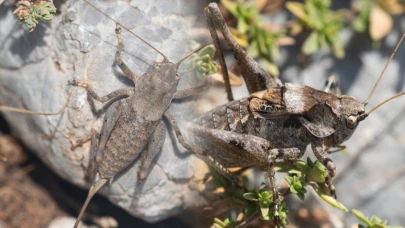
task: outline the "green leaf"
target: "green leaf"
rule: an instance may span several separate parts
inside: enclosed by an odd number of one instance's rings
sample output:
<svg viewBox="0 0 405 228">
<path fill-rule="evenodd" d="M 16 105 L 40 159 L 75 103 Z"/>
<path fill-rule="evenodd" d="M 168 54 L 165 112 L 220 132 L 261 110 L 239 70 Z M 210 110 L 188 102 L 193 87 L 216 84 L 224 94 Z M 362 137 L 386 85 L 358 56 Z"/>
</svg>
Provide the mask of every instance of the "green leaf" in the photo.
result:
<svg viewBox="0 0 405 228">
<path fill-rule="evenodd" d="M 367 224 L 368 226 L 372 225 L 368 220 L 368 218 L 360 211 L 356 209 L 352 209 L 351 211 L 355 216 L 358 219 L 363 223 Z"/>
<path fill-rule="evenodd" d="M 234 222 L 230 221 L 227 217 L 224 221 L 219 220 L 221 219 L 215 218 L 214 217 L 214 222 L 213 226 L 216 228 L 220 228 L 231 227 L 234 225 Z"/>
<path fill-rule="evenodd" d="M 316 29 L 314 30 L 319 31 L 324 27 L 324 23 L 325 23 L 322 13 L 322 9 L 321 11 L 315 4 L 311 4 L 311 2 L 310 1 L 306 1 L 305 7 L 308 13 L 308 15 L 310 19 L 308 22 L 308 26 L 311 28 Z"/>
<path fill-rule="evenodd" d="M 259 55 L 259 51 L 258 44 L 256 40 L 253 40 L 248 46 L 246 52 L 247 50 L 247 54 L 253 58 L 258 57 Z"/>
<path fill-rule="evenodd" d="M 268 214 L 269 214 L 269 209 L 268 205 L 264 207 L 260 207 L 261 215 L 262 219 L 265 220 L 269 220 L 270 218 Z"/>
<path fill-rule="evenodd" d="M 317 31 L 313 31 L 310 35 L 305 41 L 302 47 L 302 52 L 307 55 L 309 55 L 315 53 L 319 48 L 319 42 L 318 38 L 319 38 Z"/>
<path fill-rule="evenodd" d="M 286 176 L 285 179 L 289 185 L 292 185 L 293 181 L 293 177 L 290 176 Z"/>
<path fill-rule="evenodd" d="M 212 58 L 214 57 L 216 50 L 215 46 L 213 45 L 208 45 L 206 46 L 199 51 L 198 54 L 199 56 L 203 56 L 207 55 L 211 57 Z"/>
<path fill-rule="evenodd" d="M 285 7 L 293 14 L 298 18 L 303 20 L 307 13 L 305 11 L 304 4 L 297 2 L 292 2 L 288 1 L 287 3 L 286 1 Z"/>
<path fill-rule="evenodd" d="M 328 174 L 328 172 L 325 166 L 318 161 L 317 161 L 311 165 L 313 166 L 307 176 L 308 180 L 309 181 L 313 181 L 319 183 L 323 183 L 325 182 L 325 178 Z"/>
<path fill-rule="evenodd" d="M 368 0 L 362 0 L 360 3 L 360 7 L 358 7 L 360 11 L 356 18 L 352 21 L 351 25 L 352 27 L 355 31 L 363 33 L 369 30 L 369 23 L 372 6 L 372 2 Z"/>
<path fill-rule="evenodd" d="M 252 201 L 257 201 L 257 198 L 258 200 L 257 194 L 256 194 L 252 192 L 247 192 L 249 193 L 244 193 L 243 196 L 245 199 Z"/>
<path fill-rule="evenodd" d="M 304 192 L 300 192 L 296 195 L 298 196 L 300 200 L 304 200 L 305 198 L 306 189 L 302 189 L 305 190 L 305 194 Z"/>
<path fill-rule="evenodd" d="M 311 186 L 315 191 L 324 201 L 328 203 L 334 207 L 339 209 L 345 212 L 348 212 L 348 210 L 343 204 L 339 202 L 334 198 L 333 197 L 326 194 L 322 192 L 318 186 L 311 184 Z"/>
<path fill-rule="evenodd" d="M 232 15 L 236 17 L 237 13 L 238 15 L 237 8 L 237 3 L 233 2 L 229 0 L 222 0 L 220 1 L 223 6 L 230 12 L 231 12 Z"/>
<path fill-rule="evenodd" d="M 263 200 L 273 199 L 272 198 L 272 193 L 271 193 L 268 191 L 263 191 L 261 194 Z"/>
<path fill-rule="evenodd" d="M 277 77 L 279 76 L 279 71 L 277 65 L 274 64 L 270 62 L 269 61 L 264 59 L 263 63 L 265 66 L 267 70 L 270 74 L 271 75 Z"/>
<path fill-rule="evenodd" d="M 255 213 L 257 212 L 258 208 L 258 204 L 256 202 L 248 201 L 247 200 L 245 207 L 245 211 L 244 216 L 245 220 L 251 216 Z"/>
<path fill-rule="evenodd" d="M 284 225 L 288 225 L 287 217 L 288 213 L 288 211 L 287 207 L 286 207 L 284 202 L 282 202 L 279 206 L 278 212 L 279 216 L 279 217 L 282 221 L 281 222 L 281 227 L 284 227 Z M 274 220 L 274 208 L 275 207 L 271 208 L 269 213 L 271 221 L 272 220 Z"/>
<path fill-rule="evenodd" d="M 238 18 L 237 31 L 242 34 L 246 33 L 249 29 L 249 25 L 245 20 L 244 18 L 240 17 Z"/>
<path fill-rule="evenodd" d="M 310 166 L 308 165 L 304 162 L 300 160 L 297 160 L 293 162 L 293 165 L 303 172 L 306 173 L 308 173 L 310 170 Z M 311 163 L 313 162 L 309 159 L 309 160 Z M 307 160 L 308 162 L 308 159 Z"/>
<path fill-rule="evenodd" d="M 333 43 L 332 50 L 334 54 L 337 58 L 342 59 L 344 57 L 345 53 L 343 45 L 340 41 L 337 41 Z"/>
</svg>

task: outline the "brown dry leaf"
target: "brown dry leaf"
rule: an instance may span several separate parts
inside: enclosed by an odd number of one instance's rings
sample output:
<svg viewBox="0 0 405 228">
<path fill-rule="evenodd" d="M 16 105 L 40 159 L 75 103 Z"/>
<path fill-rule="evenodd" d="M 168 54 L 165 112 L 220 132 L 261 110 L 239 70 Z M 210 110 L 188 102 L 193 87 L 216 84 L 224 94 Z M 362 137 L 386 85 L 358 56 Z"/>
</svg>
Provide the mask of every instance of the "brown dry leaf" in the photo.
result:
<svg viewBox="0 0 405 228">
<path fill-rule="evenodd" d="M 279 37 L 277 41 L 277 44 L 280 46 L 290 46 L 295 44 L 295 39 L 291 37 L 287 36 L 281 36 L 283 37 Z"/>
<path fill-rule="evenodd" d="M 242 170 L 241 169 L 243 168 L 239 167 L 234 167 L 232 168 L 226 168 L 232 173 Z"/>
<path fill-rule="evenodd" d="M 374 40 L 379 40 L 386 36 L 393 26 L 393 22 L 391 16 L 379 6 L 374 6 L 371 11 L 370 18 L 370 26 L 369 24 L 370 37 Z"/>
<path fill-rule="evenodd" d="M 256 0 L 256 6 L 259 12 L 262 10 L 267 3 L 267 0 Z"/>
<path fill-rule="evenodd" d="M 312 214 L 315 219 L 315 220 L 320 221 L 328 221 L 328 216 L 324 210 L 320 208 L 316 207 L 318 208 L 313 208 L 312 210 Z"/>
<path fill-rule="evenodd" d="M 27 157 L 22 148 L 19 144 L 16 139 L 11 136 L 7 135 L 0 135 L 0 155 L 1 159 L 5 160 L 10 164 L 20 164 L 26 161 Z"/>
<path fill-rule="evenodd" d="M 264 26 L 265 30 L 269 32 L 276 31 L 282 29 L 279 25 L 271 23 L 266 24 Z"/>
<path fill-rule="evenodd" d="M 247 47 L 248 45 L 248 37 L 247 35 L 240 32 L 236 29 L 231 27 L 228 29 L 232 32 L 231 33 L 238 44 L 243 47 Z"/>
<path fill-rule="evenodd" d="M 305 219 L 309 219 L 310 217 L 308 209 L 304 208 L 302 208 L 298 210 L 298 216 L 301 218 Z"/>
<path fill-rule="evenodd" d="M 228 72 L 228 73 L 230 81 L 230 85 L 233 86 L 241 86 L 243 83 L 241 79 L 233 73 L 229 71 Z M 221 67 L 220 65 L 216 65 L 217 67 L 217 73 L 215 73 L 211 75 L 210 76 L 213 81 L 218 82 L 222 84 L 224 84 L 224 82 L 223 75 L 218 72 L 221 72 Z"/>
<path fill-rule="evenodd" d="M 378 0 L 377 4 L 383 8 L 383 9 L 387 10 L 390 14 L 397 15 L 404 13 L 405 13 L 405 3 L 401 2 L 398 0 Z"/>
<path fill-rule="evenodd" d="M 285 1 L 286 0 L 270 0 L 272 1 L 267 1 L 267 2 L 262 10 L 263 12 L 268 13 L 272 13 L 280 10 L 280 7 L 281 9 L 283 5 Z"/>
</svg>

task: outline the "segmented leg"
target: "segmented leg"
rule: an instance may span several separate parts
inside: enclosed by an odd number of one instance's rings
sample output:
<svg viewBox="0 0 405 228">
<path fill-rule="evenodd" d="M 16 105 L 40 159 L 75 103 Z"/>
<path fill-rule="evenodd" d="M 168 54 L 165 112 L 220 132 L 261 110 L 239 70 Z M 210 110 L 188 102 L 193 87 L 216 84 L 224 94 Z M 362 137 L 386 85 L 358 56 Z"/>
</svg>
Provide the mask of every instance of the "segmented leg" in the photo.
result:
<svg viewBox="0 0 405 228">
<path fill-rule="evenodd" d="M 155 157 L 161 150 L 164 144 L 164 143 L 166 136 L 166 132 L 167 130 L 165 125 L 163 121 L 161 121 L 156 128 L 147 146 L 147 151 L 144 151 L 141 156 L 141 162 L 140 167 L 138 172 L 138 176 L 139 180 L 143 180 L 146 179 L 150 166 L 152 162 Z"/>
<path fill-rule="evenodd" d="M 204 10 L 208 26 L 214 45 L 216 49 L 216 55 L 218 59 L 221 66 L 222 73 L 224 80 L 225 84 L 225 88 L 227 95 L 228 101 L 232 101 L 234 100 L 232 90 L 230 85 L 230 81 L 227 67 L 222 49 L 218 36 L 215 29 L 214 20 L 215 20 L 211 14 L 211 12 L 209 8 L 208 7 Z"/>
<path fill-rule="evenodd" d="M 302 155 L 303 153 L 300 149 L 296 148 L 286 148 L 282 149 L 272 149 L 269 151 L 268 160 L 268 174 L 272 191 L 274 203 L 274 212 L 275 219 L 274 223 L 279 224 L 281 220 L 280 219 L 278 213 L 279 208 L 279 204 L 282 200 L 282 198 L 278 190 L 276 183 L 274 167 L 274 162 L 275 164 L 276 159 L 282 159 L 286 161 L 291 161 L 299 159 Z"/>
<path fill-rule="evenodd" d="M 121 53 L 123 48 L 123 44 L 121 36 L 121 29 L 117 23 L 115 31 L 117 37 L 118 43 L 117 52 L 116 50 L 115 59 L 115 64 L 117 64 L 123 72 L 126 77 L 131 80 L 135 83 L 136 81 L 136 77 L 137 77 L 127 66 L 122 60 L 121 57 Z"/>
<path fill-rule="evenodd" d="M 74 80 L 68 82 L 70 84 L 77 87 L 81 87 L 87 90 L 88 94 L 95 100 L 100 101 L 98 102 L 104 103 L 110 100 L 121 97 L 127 97 L 134 93 L 134 88 L 127 88 L 119 89 L 110 93 L 110 94 L 103 96 L 99 96 L 92 88 L 90 84 L 83 82 L 81 82 Z"/>
<path fill-rule="evenodd" d="M 324 147 L 322 140 L 323 139 L 318 139 L 317 141 L 311 144 L 312 149 L 318 161 L 320 161 L 328 170 L 329 176 L 327 179 L 327 183 L 329 187 L 330 192 L 332 196 L 336 197 L 335 187 L 333 186 L 332 181 L 333 178 L 336 174 L 336 167 L 331 159 L 327 157 L 328 154 Z"/>
<path fill-rule="evenodd" d="M 89 179 L 93 179 L 93 178 L 95 175 L 97 169 L 97 165 L 101 161 L 96 159 L 97 157 L 98 140 L 99 136 L 96 130 L 92 129 L 91 132 L 91 140 L 90 157 L 90 161 L 89 165 L 87 169 L 87 174 L 89 178 Z"/>
<path fill-rule="evenodd" d="M 332 75 L 327 78 L 327 79 L 324 86 L 324 92 L 330 93 L 334 95 L 339 96 L 341 95 L 341 91 L 340 91 L 338 78 L 334 75 Z"/>
<path fill-rule="evenodd" d="M 241 70 L 242 75 L 248 87 L 249 93 L 253 93 L 273 87 L 281 86 L 282 84 L 278 79 L 269 75 L 266 71 L 262 69 L 259 65 L 252 57 L 248 56 L 244 49 L 238 44 L 232 35 L 229 29 L 225 23 L 224 19 L 220 12 L 218 5 L 215 3 L 210 3 L 205 9 L 205 13 L 210 32 L 217 50 L 222 50 L 219 44 L 218 37 L 215 30 L 214 23 L 218 27 L 221 32 L 229 45 Z M 220 58 L 220 62 L 222 69 L 224 77 L 226 83 L 229 79 L 225 62 L 223 58 Z M 226 84 L 228 96 L 229 97 L 230 86 L 229 82 Z"/>
<path fill-rule="evenodd" d="M 177 90 L 173 96 L 173 99 L 183 99 L 192 96 L 196 95 L 205 91 L 209 88 L 209 84 L 206 80 L 205 83 L 203 85 L 197 86 L 193 88 L 186 89 L 178 91 Z"/>
<path fill-rule="evenodd" d="M 192 152 L 196 154 L 201 156 L 204 161 L 222 175 L 229 180 L 230 180 L 235 187 L 242 187 L 243 185 L 242 180 L 237 177 L 231 173 L 206 152 L 197 147 L 189 145 L 190 144 L 186 143 L 178 126 L 177 123 L 168 110 L 164 114 L 165 118 L 169 121 L 176 135 L 178 140 L 183 147 Z"/>
<path fill-rule="evenodd" d="M 331 148 L 327 148 L 326 150 L 328 154 L 330 154 L 342 151 L 346 149 L 347 147 L 344 145 L 340 145 L 334 148 L 337 148 L 333 150 Z"/>
</svg>

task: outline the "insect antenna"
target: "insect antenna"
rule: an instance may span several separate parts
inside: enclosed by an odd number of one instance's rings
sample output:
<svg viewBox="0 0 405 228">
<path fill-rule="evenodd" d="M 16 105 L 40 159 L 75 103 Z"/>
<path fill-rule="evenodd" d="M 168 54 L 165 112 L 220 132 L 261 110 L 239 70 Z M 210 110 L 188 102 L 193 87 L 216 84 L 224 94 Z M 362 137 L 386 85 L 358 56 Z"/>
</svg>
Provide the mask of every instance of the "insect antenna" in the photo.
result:
<svg viewBox="0 0 405 228">
<path fill-rule="evenodd" d="M 0 110 L 3 111 L 7 111 L 21 113 L 29 114 L 34 115 L 43 115 L 47 116 L 56 115 L 60 114 L 66 107 L 69 99 L 71 96 L 73 92 L 70 92 L 67 97 L 65 102 L 61 108 L 56 112 L 53 113 L 49 112 L 39 112 L 25 109 L 15 108 L 7 106 L 1 106 L 0 104 Z"/>
<path fill-rule="evenodd" d="M 389 64 L 393 58 L 403 40 L 404 40 L 405 36 L 405 33 L 404 33 L 395 48 L 389 59 L 384 67 L 384 68 L 380 75 L 371 92 L 366 100 L 366 101 L 363 102 L 364 106 L 366 106 L 371 98 L 377 87 Z M 398 95 L 393 97 L 389 99 L 385 102 L 381 103 L 381 105 L 380 106 L 385 103 L 394 98 L 400 96 L 399 93 Z M 378 105 L 377 109 L 379 107 Z"/>
<path fill-rule="evenodd" d="M 395 95 L 392 97 L 382 102 L 373 108 L 369 111 L 367 112 L 367 116 L 368 115 L 383 105 L 388 102 L 392 100 L 405 94 L 405 91 L 400 93 L 396 95 Z"/>
<path fill-rule="evenodd" d="M 178 62 L 174 65 L 178 68 L 182 62 L 188 58 L 192 55 L 196 53 L 201 50 L 201 49 L 205 47 L 204 45 L 203 47 L 201 47 L 194 51 L 188 54 L 184 57 Z"/>
<path fill-rule="evenodd" d="M 118 25 L 123 28 L 131 34 L 136 37 L 157 52 L 162 56 L 163 56 L 164 60 L 162 61 L 167 62 L 168 62 L 168 59 L 163 53 L 158 50 L 145 40 L 136 34 L 119 22 L 101 10 L 87 0 L 82 0 L 84 1 L 93 8 L 108 18 L 113 21 Z"/>
</svg>

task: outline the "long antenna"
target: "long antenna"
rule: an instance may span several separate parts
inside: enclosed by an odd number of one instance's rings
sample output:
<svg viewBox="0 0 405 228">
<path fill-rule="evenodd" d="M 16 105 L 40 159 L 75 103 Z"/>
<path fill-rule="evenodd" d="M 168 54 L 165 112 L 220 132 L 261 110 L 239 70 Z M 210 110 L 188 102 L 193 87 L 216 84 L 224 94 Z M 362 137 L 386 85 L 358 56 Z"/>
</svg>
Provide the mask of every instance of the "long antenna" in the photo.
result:
<svg viewBox="0 0 405 228">
<path fill-rule="evenodd" d="M 73 92 L 70 92 L 67 97 L 65 102 L 61 108 L 56 112 L 53 113 L 49 112 L 41 112 L 33 111 L 25 109 L 15 108 L 7 106 L 1 106 L 0 104 L 0 110 L 3 111 L 8 111 L 22 113 L 36 115 L 46 115 L 44 116 L 56 115 L 60 114 L 66 107 L 69 99 L 71 96 Z"/>
<path fill-rule="evenodd" d="M 207 46 L 202 46 L 204 47 L 201 47 L 192 52 L 188 54 L 184 57 L 178 62 L 175 64 L 177 67 L 178 68 L 181 63 L 192 55 L 196 53 L 202 49 L 206 47 Z"/>
<path fill-rule="evenodd" d="M 130 33 L 142 41 L 147 45 L 160 54 L 165 60 L 169 60 L 168 59 L 163 53 L 158 50 L 145 40 L 139 36 L 137 35 L 128 28 L 126 27 L 116 20 L 102 11 L 94 5 L 87 0 L 82 0 L 84 1 L 88 4 L 93 8 L 108 18 L 113 21 L 121 27 L 123 28 Z"/>
<path fill-rule="evenodd" d="M 367 112 L 367 116 L 368 115 L 383 105 L 388 102 L 392 100 L 405 94 L 405 90 L 404 92 L 402 92 L 398 94 L 397 94 L 390 98 L 382 102 L 373 108 L 369 111 Z"/>
<path fill-rule="evenodd" d="M 386 64 L 377 81 L 374 86 L 370 94 L 366 100 L 367 101 L 363 102 L 364 106 L 366 106 L 371 98 L 377 87 L 389 64 L 393 58 L 399 47 L 405 37 L 405 33 L 404 33 L 401 38 L 397 45 L 396 46 L 394 50 Z"/>
</svg>

